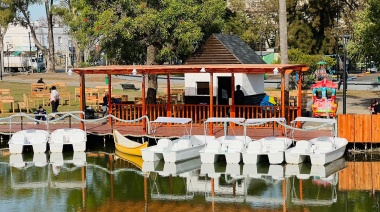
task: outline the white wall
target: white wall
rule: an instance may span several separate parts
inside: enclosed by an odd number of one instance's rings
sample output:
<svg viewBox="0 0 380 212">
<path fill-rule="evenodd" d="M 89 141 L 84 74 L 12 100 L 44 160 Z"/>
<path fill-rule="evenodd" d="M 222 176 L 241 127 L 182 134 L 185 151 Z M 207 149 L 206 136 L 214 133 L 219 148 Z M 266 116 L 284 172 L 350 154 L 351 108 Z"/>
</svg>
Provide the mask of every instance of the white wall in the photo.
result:
<svg viewBox="0 0 380 212">
<path fill-rule="evenodd" d="M 241 85 L 241 89 L 245 95 L 252 95 L 264 93 L 264 74 L 235 74 L 235 85 Z M 210 82 L 210 73 L 192 73 L 190 74 L 185 74 L 185 96 L 196 96 L 196 90 L 197 82 Z M 215 97 L 217 95 L 218 85 L 218 77 L 223 76 L 232 76 L 228 73 L 221 74 L 213 74 L 213 93 Z"/>
</svg>

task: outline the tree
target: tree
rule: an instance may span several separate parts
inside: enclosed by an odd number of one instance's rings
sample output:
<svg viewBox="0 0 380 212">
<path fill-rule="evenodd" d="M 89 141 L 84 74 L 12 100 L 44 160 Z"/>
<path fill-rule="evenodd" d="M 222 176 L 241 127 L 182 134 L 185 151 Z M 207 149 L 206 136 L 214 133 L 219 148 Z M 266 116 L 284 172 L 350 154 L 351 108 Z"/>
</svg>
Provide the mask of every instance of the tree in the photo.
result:
<svg viewBox="0 0 380 212">
<path fill-rule="evenodd" d="M 203 1 L 189 0 L 167 0 L 159 1 L 149 0 L 146 5 L 144 4 L 141 5 L 141 12 L 137 17 L 133 19 L 133 24 L 135 32 L 140 36 L 141 40 L 147 47 L 157 49 L 148 52 L 147 58 L 155 58 L 155 64 L 162 64 L 167 61 L 173 60 L 177 58 L 185 58 L 194 51 L 193 44 L 202 42 L 208 38 L 213 32 L 220 32 L 222 26 L 224 22 L 223 17 L 225 13 L 225 1 L 219 0 L 207 0 Z M 149 80 L 148 85 L 148 103 L 155 103 L 155 98 L 157 90 L 157 78 L 153 76 L 148 76 Z"/>
<path fill-rule="evenodd" d="M 348 46 L 348 48 L 351 57 L 357 58 L 364 62 L 371 60 L 378 64 L 380 63 L 380 56 L 378 53 L 378 47 L 380 44 L 380 37 L 379 33 L 380 27 L 380 1 L 370 0 L 365 4 L 363 10 L 357 13 L 357 17 L 353 24 L 354 34 L 351 41 Z"/>
<path fill-rule="evenodd" d="M 55 51 L 54 47 L 53 24 L 53 14 L 52 12 L 54 0 L 14 0 L 14 4 L 18 12 L 22 15 L 19 19 L 20 23 L 24 26 L 28 26 L 30 29 L 32 37 L 36 45 L 48 58 L 47 63 L 46 72 L 55 72 L 55 56 L 54 58 Z M 43 3 L 45 8 L 48 32 L 48 38 L 49 48 L 44 46 L 38 41 L 36 36 L 35 27 L 30 19 L 30 14 L 28 10 L 29 6 L 35 4 L 40 4 Z"/>
<path fill-rule="evenodd" d="M 1 72 L 4 73 L 4 45 L 3 47 L 4 41 L 4 37 L 7 31 L 9 23 L 13 21 L 16 16 L 16 10 L 13 3 L 13 0 L 1 0 L 0 3 L 0 52 L 0 63 L 1 61 L 0 68 Z M 2 80 L 2 76 L 1 74 L 1 78 Z"/>
</svg>

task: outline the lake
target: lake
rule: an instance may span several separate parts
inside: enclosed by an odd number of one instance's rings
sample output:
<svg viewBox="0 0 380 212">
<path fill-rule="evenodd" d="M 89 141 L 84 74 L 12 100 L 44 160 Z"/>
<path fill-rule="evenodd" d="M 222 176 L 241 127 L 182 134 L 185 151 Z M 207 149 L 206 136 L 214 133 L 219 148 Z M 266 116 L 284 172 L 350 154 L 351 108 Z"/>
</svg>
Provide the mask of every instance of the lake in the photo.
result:
<svg viewBox="0 0 380 212">
<path fill-rule="evenodd" d="M 73 152 L 68 150 L 63 153 L 39 154 L 28 153 L 20 154 L 9 154 L 5 140 L 1 141 L 0 162 L 0 203 L 2 211 L 167 211 L 314 211 L 379 211 L 380 164 L 378 155 L 349 155 L 325 166 L 313 166 L 308 163 L 297 165 L 271 165 L 264 163 L 257 165 L 232 165 L 221 162 L 214 164 L 201 164 L 200 159 L 194 159 L 177 164 L 158 162 L 151 163 L 143 162 L 141 158 L 115 152 L 112 141 L 108 137 L 88 138 L 87 152 Z"/>
</svg>

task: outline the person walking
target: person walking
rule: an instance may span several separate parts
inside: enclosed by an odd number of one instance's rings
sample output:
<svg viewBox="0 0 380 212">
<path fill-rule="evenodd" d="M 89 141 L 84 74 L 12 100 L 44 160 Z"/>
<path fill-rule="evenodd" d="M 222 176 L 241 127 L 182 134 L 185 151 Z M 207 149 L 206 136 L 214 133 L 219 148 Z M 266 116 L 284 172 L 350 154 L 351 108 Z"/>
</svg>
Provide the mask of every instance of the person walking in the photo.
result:
<svg viewBox="0 0 380 212">
<path fill-rule="evenodd" d="M 234 94 L 235 98 L 234 104 L 237 105 L 243 105 L 244 103 L 244 94 L 242 90 L 240 89 L 241 87 L 242 86 L 238 85 L 236 86 L 236 90 Z"/>
<path fill-rule="evenodd" d="M 52 113 L 58 112 L 58 107 L 60 98 L 59 93 L 56 89 L 56 86 L 52 86 L 51 90 L 50 101 L 51 101 Z"/>
</svg>

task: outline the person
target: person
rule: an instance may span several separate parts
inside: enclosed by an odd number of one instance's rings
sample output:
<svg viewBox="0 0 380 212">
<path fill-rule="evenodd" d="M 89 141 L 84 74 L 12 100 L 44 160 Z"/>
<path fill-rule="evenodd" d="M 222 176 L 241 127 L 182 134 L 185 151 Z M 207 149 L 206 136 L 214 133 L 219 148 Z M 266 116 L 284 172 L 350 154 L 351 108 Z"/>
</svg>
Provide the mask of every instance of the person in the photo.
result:
<svg viewBox="0 0 380 212">
<path fill-rule="evenodd" d="M 108 93 L 106 92 L 103 98 L 102 111 L 103 117 L 105 117 L 108 113 Z"/>
<path fill-rule="evenodd" d="M 35 111 L 34 114 L 42 114 L 40 115 L 36 115 L 35 118 L 37 121 L 36 120 L 35 124 L 39 124 L 39 120 L 46 121 L 46 117 L 43 115 L 46 115 L 46 111 L 43 107 L 43 106 L 40 105 L 38 109 L 38 110 Z"/>
<path fill-rule="evenodd" d="M 221 91 L 222 91 L 222 100 L 221 104 L 224 105 L 228 105 L 228 96 L 227 89 L 226 91 L 223 87 Z"/>
<path fill-rule="evenodd" d="M 56 86 L 52 86 L 51 90 L 50 101 L 51 101 L 52 113 L 58 112 L 58 107 L 60 98 L 59 93 L 56 89 Z"/>
<path fill-rule="evenodd" d="M 344 82 L 344 78 L 343 73 L 341 73 L 339 79 L 338 86 L 338 90 L 340 90 L 340 88 L 343 82 Z M 345 78 L 346 80 L 347 82 L 348 76 L 347 72 Z"/>
<path fill-rule="evenodd" d="M 44 83 L 43 78 L 41 78 L 36 82 L 39 83 Z"/>
<path fill-rule="evenodd" d="M 326 79 L 327 72 L 326 74 L 326 70 L 324 66 L 325 65 L 321 65 L 319 69 L 317 69 L 317 77 L 318 81 L 320 81 L 324 79 L 325 77 Z"/>
<path fill-rule="evenodd" d="M 242 86 L 238 85 L 236 86 L 236 90 L 234 94 L 235 98 L 234 104 L 237 105 L 243 105 L 244 103 L 244 94 L 242 90 L 240 89 L 241 87 Z"/>
<path fill-rule="evenodd" d="M 372 99 L 371 102 L 370 106 L 368 108 L 371 112 L 371 114 L 376 114 L 380 113 L 380 105 L 379 105 L 377 100 L 376 99 Z"/>
</svg>

